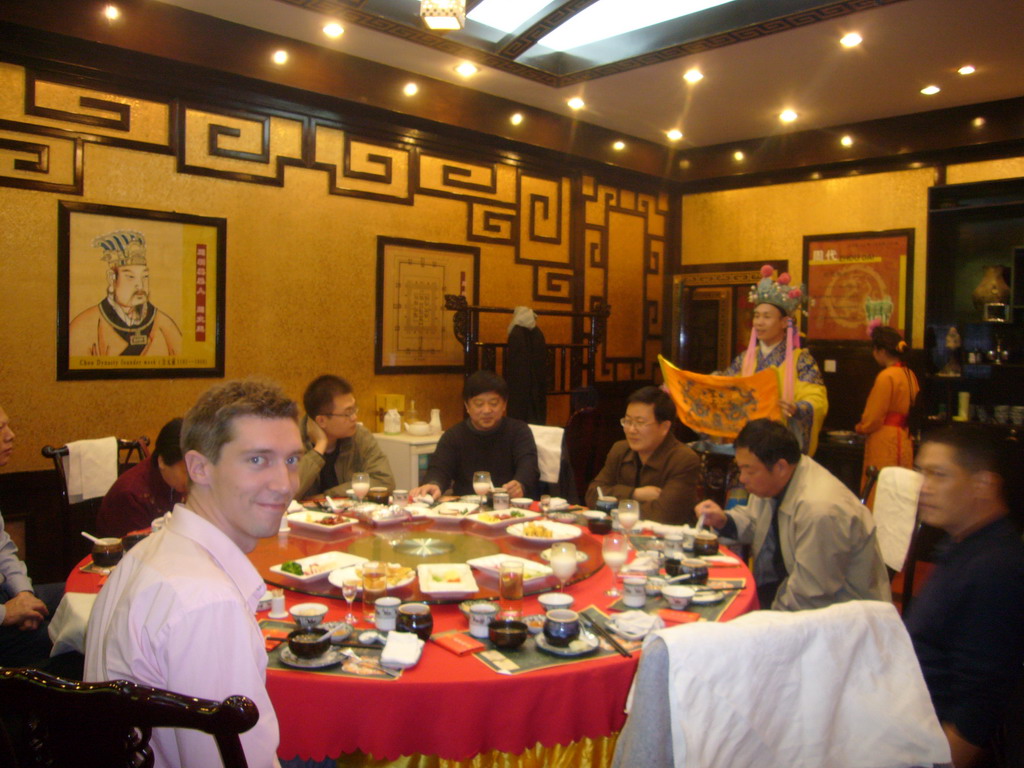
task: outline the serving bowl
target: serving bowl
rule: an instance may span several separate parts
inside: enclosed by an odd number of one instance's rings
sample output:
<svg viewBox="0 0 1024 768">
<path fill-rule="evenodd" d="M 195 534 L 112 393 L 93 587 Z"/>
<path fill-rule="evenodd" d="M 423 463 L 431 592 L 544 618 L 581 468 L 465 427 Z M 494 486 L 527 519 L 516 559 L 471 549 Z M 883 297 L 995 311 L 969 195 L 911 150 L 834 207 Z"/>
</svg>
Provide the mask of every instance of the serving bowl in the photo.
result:
<svg viewBox="0 0 1024 768">
<path fill-rule="evenodd" d="M 304 659 L 313 659 L 322 656 L 330 646 L 331 630 L 320 628 L 300 628 L 289 633 L 287 639 L 288 647 L 297 658 Z"/>
</svg>

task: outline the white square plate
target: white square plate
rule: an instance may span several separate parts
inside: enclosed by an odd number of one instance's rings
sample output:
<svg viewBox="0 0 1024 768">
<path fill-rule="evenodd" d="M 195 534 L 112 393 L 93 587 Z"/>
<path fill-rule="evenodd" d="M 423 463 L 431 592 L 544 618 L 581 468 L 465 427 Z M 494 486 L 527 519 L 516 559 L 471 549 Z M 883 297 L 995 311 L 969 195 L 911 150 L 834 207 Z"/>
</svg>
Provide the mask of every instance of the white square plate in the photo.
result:
<svg viewBox="0 0 1024 768">
<path fill-rule="evenodd" d="M 341 516 L 328 513 L 303 510 L 304 511 L 288 514 L 286 517 L 289 528 L 301 531 L 309 531 L 321 534 L 331 534 L 341 532 L 358 522 L 355 518 Z M 339 520 L 334 523 L 324 523 L 323 520 Z"/>
<path fill-rule="evenodd" d="M 501 563 L 507 561 L 522 562 L 524 570 L 524 585 L 541 581 L 552 575 L 553 571 L 549 566 L 524 558 L 512 555 L 500 553 L 468 560 L 466 564 L 498 577 Z"/>
<path fill-rule="evenodd" d="M 303 575 L 293 574 L 281 569 L 282 564 L 270 566 L 270 571 L 281 576 L 289 578 L 302 583 L 307 583 L 326 578 L 332 570 L 364 562 L 367 558 L 338 551 L 329 551 L 294 560 L 303 568 Z"/>
<path fill-rule="evenodd" d="M 429 595 L 459 595 L 477 592 L 479 588 L 468 564 L 460 563 L 422 564 L 417 566 L 419 581 L 420 591 Z"/>
<path fill-rule="evenodd" d="M 457 501 L 451 501 L 441 503 L 423 512 L 423 516 L 438 520 L 461 520 L 474 513 L 479 510 L 479 504 Z"/>
<path fill-rule="evenodd" d="M 498 511 L 483 511 L 468 515 L 466 519 L 480 525 L 492 528 L 501 528 L 519 522 L 524 522 L 541 516 L 540 513 L 517 509 L 510 509 Z"/>
</svg>

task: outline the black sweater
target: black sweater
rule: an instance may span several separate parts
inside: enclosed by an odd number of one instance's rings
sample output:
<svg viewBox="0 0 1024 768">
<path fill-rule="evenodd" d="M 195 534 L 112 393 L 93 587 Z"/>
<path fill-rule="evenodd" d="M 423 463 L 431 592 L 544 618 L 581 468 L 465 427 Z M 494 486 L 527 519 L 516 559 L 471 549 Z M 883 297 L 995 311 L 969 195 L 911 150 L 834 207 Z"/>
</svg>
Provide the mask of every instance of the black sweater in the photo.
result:
<svg viewBox="0 0 1024 768">
<path fill-rule="evenodd" d="M 495 488 L 515 479 L 519 481 L 528 495 L 538 490 L 539 475 L 537 449 L 531 430 L 525 422 L 505 417 L 496 429 L 488 432 L 481 432 L 473 428 L 468 419 L 450 428 L 442 435 L 430 460 L 425 482 L 437 484 L 444 493 L 451 484 L 456 495 L 473 494 L 473 473 L 477 471 L 489 471 Z"/>
</svg>

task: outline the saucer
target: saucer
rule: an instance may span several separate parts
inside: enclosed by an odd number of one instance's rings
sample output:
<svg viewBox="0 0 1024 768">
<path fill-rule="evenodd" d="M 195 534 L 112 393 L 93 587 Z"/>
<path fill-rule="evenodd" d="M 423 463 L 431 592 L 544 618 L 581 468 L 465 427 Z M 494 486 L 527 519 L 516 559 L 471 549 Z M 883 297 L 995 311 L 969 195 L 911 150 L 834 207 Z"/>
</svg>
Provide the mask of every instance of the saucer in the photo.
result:
<svg viewBox="0 0 1024 768">
<path fill-rule="evenodd" d="M 716 590 L 698 590 L 692 598 L 690 602 L 695 605 L 711 605 L 722 601 L 725 596 L 723 592 Z"/>
<path fill-rule="evenodd" d="M 586 645 L 586 647 L 578 650 L 568 647 L 559 647 L 551 645 L 548 641 L 543 632 L 535 635 L 535 641 L 537 648 L 553 655 L 568 657 L 573 657 L 582 656 L 593 652 L 599 648 L 599 641 L 597 636 L 585 630 L 581 630 L 578 640 L 582 640 Z"/>
<path fill-rule="evenodd" d="M 279 658 L 281 662 L 287 666 L 304 669 L 319 669 L 324 668 L 338 664 L 343 660 L 339 651 L 333 648 L 329 648 L 325 653 L 318 657 L 311 659 L 301 659 L 295 656 L 289 648 L 286 646 L 281 649 Z"/>
</svg>

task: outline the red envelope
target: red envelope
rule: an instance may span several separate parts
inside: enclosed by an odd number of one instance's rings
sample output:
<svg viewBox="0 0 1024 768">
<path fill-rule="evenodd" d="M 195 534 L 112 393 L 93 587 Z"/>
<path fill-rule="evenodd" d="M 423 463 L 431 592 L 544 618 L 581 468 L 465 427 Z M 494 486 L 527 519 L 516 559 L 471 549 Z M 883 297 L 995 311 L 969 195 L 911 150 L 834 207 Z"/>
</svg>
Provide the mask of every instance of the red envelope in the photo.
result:
<svg viewBox="0 0 1024 768">
<path fill-rule="evenodd" d="M 457 632 L 452 634 L 436 635 L 432 637 L 432 641 L 449 651 L 459 656 L 461 656 L 483 650 L 486 646 L 478 640 L 462 633 Z"/>
<path fill-rule="evenodd" d="M 700 614 L 688 611 L 680 611 L 669 609 L 660 609 L 658 615 L 667 623 L 674 624 L 689 623 L 697 621 L 701 618 Z"/>
</svg>

